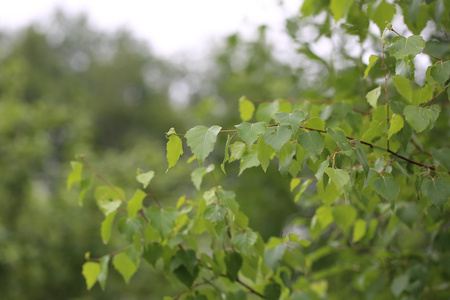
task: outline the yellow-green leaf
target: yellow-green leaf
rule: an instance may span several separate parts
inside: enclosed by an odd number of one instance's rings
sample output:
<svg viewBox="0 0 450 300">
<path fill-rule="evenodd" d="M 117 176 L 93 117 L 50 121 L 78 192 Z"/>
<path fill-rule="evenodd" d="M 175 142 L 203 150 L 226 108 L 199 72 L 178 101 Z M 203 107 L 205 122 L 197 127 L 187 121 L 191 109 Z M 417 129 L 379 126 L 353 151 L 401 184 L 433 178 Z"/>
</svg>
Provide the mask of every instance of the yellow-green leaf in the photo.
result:
<svg viewBox="0 0 450 300">
<path fill-rule="evenodd" d="M 358 219 L 355 223 L 353 230 L 353 242 L 355 243 L 361 240 L 364 236 L 366 232 L 366 221 L 362 219 Z"/>
<path fill-rule="evenodd" d="M 87 262 L 83 264 L 82 269 L 82 274 L 86 280 L 87 290 L 90 290 L 94 285 L 97 281 L 97 277 L 101 272 L 101 268 L 99 263 L 95 262 Z"/>
<path fill-rule="evenodd" d="M 366 98 L 369 104 L 374 108 L 378 107 L 377 106 L 377 102 L 379 97 L 381 93 L 381 88 L 379 85 L 378 87 L 370 91 L 366 94 Z"/>
<path fill-rule="evenodd" d="M 254 104 L 244 96 L 242 96 L 239 100 L 239 110 L 242 121 L 247 121 L 251 119 L 252 119 L 255 108 Z"/>
<path fill-rule="evenodd" d="M 70 190 L 73 184 L 77 182 L 80 182 L 82 177 L 83 164 L 79 162 L 73 161 L 70 162 L 72 170 L 72 171 L 69 175 L 67 181 L 67 189 Z"/>
<path fill-rule="evenodd" d="M 365 79 L 368 75 L 371 69 L 379 58 L 377 56 L 373 55 L 372 54 L 369 58 L 369 63 L 364 73 L 364 75 L 363 79 Z"/>
<path fill-rule="evenodd" d="M 183 153 L 182 142 L 180 138 L 176 134 L 172 134 L 167 138 L 169 139 L 166 146 L 166 152 L 167 150 L 166 156 L 168 163 L 168 168 L 167 170 L 176 165 L 177 162 L 179 158 Z"/>
<path fill-rule="evenodd" d="M 133 261 L 128 257 L 126 253 L 122 252 L 114 256 L 113 260 L 113 264 L 115 268 L 122 276 L 127 284 L 128 284 L 130 279 L 134 274 L 137 270 L 137 267 Z"/>
<path fill-rule="evenodd" d="M 144 189 L 148 186 L 153 177 L 154 177 L 155 173 L 154 171 L 149 171 L 145 173 L 138 174 L 136 178 L 138 182 L 142 184 Z"/>
<path fill-rule="evenodd" d="M 110 214 L 106 216 L 106 217 L 102 223 L 101 228 L 101 235 L 103 243 L 106 244 L 109 242 L 111 236 L 111 232 L 112 226 L 116 213 L 116 211 L 115 211 Z"/>
<path fill-rule="evenodd" d="M 136 190 L 132 198 L 128 203 L 127 207 L 128 213 L 128 217 L 132 219 L 133 218 L 135 217 L 138 211 L 142 208 L 142 204 L 143 200 L 146 196 L 146 192 L 145 194 L 142 190 L 138 189 L 139 190 Z"/>
<path fill-rule="evenodd" d="M 388 138 L 389 140 L 392 136 L 393 135 L 398 132 L 402 129 L 404 125 L 404 121 L 401 115 L 395 114 L 393 114 L 393 116 L 390 122 L 390 126 L 388 132 Z"/>
</svg>

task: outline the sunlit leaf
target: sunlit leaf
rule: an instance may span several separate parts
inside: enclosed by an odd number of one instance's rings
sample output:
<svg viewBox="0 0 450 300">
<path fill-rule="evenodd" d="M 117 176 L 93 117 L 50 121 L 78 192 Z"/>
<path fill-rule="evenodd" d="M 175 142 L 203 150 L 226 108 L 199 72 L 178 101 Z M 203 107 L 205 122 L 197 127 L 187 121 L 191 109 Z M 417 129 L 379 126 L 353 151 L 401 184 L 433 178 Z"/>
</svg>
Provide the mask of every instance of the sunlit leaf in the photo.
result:
<svg viewBox="0 0 450 300">
<path fill-rule="evenodd" d="M 395 76 L 392 80 L 397 90 L 407 101 L 411 103 L 413 100 L 413 91 L 409 80 L 401 76 Z"/>
<path fill-rule="evenodd" d="M 103 243 L 106 244 L 110 241 L 112 227 L 116 213 L 116 211 L 115 211 L 108 215 L 107 215 L 101 225 L 101 235 Z"/>
<path fill-rule="evenodd" d="M 402 129 L 404 125 L 404 122 L 402 116 L 398 114 L 393 114 L 393 116 L 391 120 L 390 121 L 390 126 L 388 132 L 388 139 L 392 138 L 391 137 Z"/>
<path fill-rule="evenodd" d="M 182 141 L 181 140 L 179 136 L 175 134 L 171 134 L 168 138 L 169 139 L 166 146 L 166 156 L 168 163 L 168 168 L 167 170 L 176 165 L 177 162 L 179 158 L 183 153 Z"/>
<path fill-rule="evenodd" d="M 355 243 L 361 240 L 364 236 L 366 232 L 366 221 L 362 219 L 359 219 L 355 222 L 353 232 L 353 237 L 352 239 L 354 243 Z"/>
<path fill-rule="evenodd" d="M 82 177 L 83 164 L 79 162 L 73 161 L 70 162 L 72 170 L 69 175 L 67 181 L 67 189 L 70 190 L 73 184 L 81 181 Z"/>
<path fill-rule="evenodd" d="M 142 190 L 138 189 L 139 190 L 136 190 L 133 196 L 130 200 L 127 205 L 128 215 L 129 218 L 134 218 L 139 210 L 142 208 L 142 204 L 143 200 L 146 196 L 146 192 L 145 194 Z"/>
<path fill-rule="evenodd" d="M 369 104 L 374 108 L 378 107 L 377 106 L 377 102 L 379 97 L 381 93 L 381 88 L 379 85 L 378 87 L 370 91 L 366 94 L 366 98 Z"/>
<path fill-rule="evenodd" d="M 137 271 L 137 267 L 133 261 L 128 257 L 126 253 L 122 252 L 113 257 L 113 264 L 115 268 L 122 276 L 127 284 L 128 284 L 131 278 L 135 273 Z"/>
<path fill-rule="evenodd" d="M 88 261 L 89 262 L 84 263 L 82 269 L 82 274 L 86 280 L 87 290 L 90 290 L 97 281 L 97 276 L 101 273 L 101 269 L 100 264 L 96 262 L 92 262 Z"/>
<path fill-rule="evenodd" d="M 364 72 L 364 76 L 363 79 L 365 79 L 368 75 L 370 71 L 376 62 L 378 61 L 379 57 L 374 55 L 370 55 L 369 59 L 369 63 Z"/>
<path fill-rule="evenodd" d="M 239 110 L 242 121 L 247 121 L 251 119 L 252 119 L 255 108 L 254 104 L 244 96 L 242 96 L 239 100 Z"/>
</svg>

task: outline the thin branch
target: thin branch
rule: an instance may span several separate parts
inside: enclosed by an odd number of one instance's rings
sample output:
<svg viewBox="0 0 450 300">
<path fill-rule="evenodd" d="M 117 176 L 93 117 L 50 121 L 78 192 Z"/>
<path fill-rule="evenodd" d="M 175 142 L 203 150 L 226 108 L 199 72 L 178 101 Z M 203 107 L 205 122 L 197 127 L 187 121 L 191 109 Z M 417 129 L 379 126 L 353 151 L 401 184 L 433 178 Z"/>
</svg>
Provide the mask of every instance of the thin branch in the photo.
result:
<svg viewBox="0 0 450 300">
<path fill-rule="evenodd" d="M 156 194 L 150 184 L 149 183 L 148 187 L 151 193 L 150 195 L 155 201 L 160 209 L 162 209 L 163 208 L 159 201 L 157 196 L 156 195 Z"/>
<path fill-rule="evenodd" d="M 435 99 L 449 87 L 450 83 L 448 84 L 442 88 L 442 90 L 438 92 L 435 96 L 428 101 L 419 107 L 422 108 L 428 104 L 428 103 L 433 102 L 434 102 Z"/>
<path fill-rule="evenodd" d="M 88 163 L 84 155 L 80 155 L 79 157 L 80 159 L 83 163 L 83 165 L 87 167 L 95 176 L 96 177 L 102 181 L 112 190 L 119 196 L 119 199 L 126 203 L 127 201 L 121 193 L 106 179 L 95 169 Z"/>
</svg>

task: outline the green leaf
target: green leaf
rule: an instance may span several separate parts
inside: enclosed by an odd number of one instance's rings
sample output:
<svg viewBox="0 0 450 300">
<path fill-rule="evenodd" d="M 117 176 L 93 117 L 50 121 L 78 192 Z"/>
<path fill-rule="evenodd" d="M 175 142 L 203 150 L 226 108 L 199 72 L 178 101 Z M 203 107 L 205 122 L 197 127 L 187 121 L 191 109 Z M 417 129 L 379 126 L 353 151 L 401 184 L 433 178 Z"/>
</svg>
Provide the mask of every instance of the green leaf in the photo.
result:
<svg viewBox="0 0 450 300">
<path fill-rule="evenodd" d="M 175 222 L 178 216 L 178 211 L 172 208 L 161 209 L 157 207 L 150 207 L 146 212 L 146 216 L 150 221 L 156 231 L 160 234 L 163 239 L 165 238 L 172 232 L 175 225 Z"/>
<path fill-rule="evenodd" d="M 412 103 L 413 99 L 413 91 L 409 80 L 403 77 L 399 76 L 395 76 L 392 80 L 396 88 L 400 95 L 402 95 L 408 102 Z"/>
<path fill-rule="evenodd" d="M 361 240 L 364 236 L 366 232 L 366 221 L 362 219 L 358 219 L 355 223 L 354 225 L 353 234 L 353 242 L 356 243 Z"/>
<path fill-rule="evenodd" d="M 357 216 L 357 212 L 355 208 L 355 207 L 348 205 L 337 205 L 339 206 L 334 206 L 332 212 L 333 218 L 336 224 L 345 232 L 352 226 L 355 221 Z"/>
<path fill-rule="evenodd" d="M 343 189 L 345 185 L 349 184 L 350 180 L 350 177 L 347 171 L 341 169 L 337 169 L 326 167 L 325 172 L 336 186 L 339 189 Z"/>
<path fill-rule="evenodd" d="M 72 170 L 68 177 L 67 182 L 67 190 L 70 190 L 73 184 L 81 181 L 82 177 L 83 164 L 79 162 L 73 161 L 70 162 Z"/>
<path fill-rule="evenodd" d="M 89 262 L 84 263 L 82 267 L 82 274 L 86 280 L 87 290 L 90 290 L 94 285 L 97 281 L 97 276 L 101 273 L 101 269 L 100 264 L 96 262 L 92 262 L 88 261 Z"/>
<path fill-rule="evenodd" d="M 423 181 L 421 188 L 426 197 L 443 212 L 445 206 L 447 202 L 450 198 L 450 185 L 445 179 L 441 178 L 433 179 L 428 179 Z"/>
<path fill-rule="evenodd" d="M 224 259 L 226 266 L 226 273 L 230 281 L 234 282 L 236 281 L 238 277 L 238 273 L 242 266 L 243 260 L 240 254 L 236 252 L 231 252 L 227 251 Z"/>
<path fill-rule="evenodd" d="M 184 265 L 189 273 L 192 275 L 195 275 L 195 269 L 198 263 L 195 250 L 190 249 L 179 249 L 173 259 L 170 266 L 171 271 L 175 270 L 177 268 L 181 265 Z"/>
<path fill-rule="evenodd" d="M 419 105 L 428 101 L 433 97 L 433 93 L 434 91 L 432 87 L 430 85 L 426 84 L 424 87 L 416 89 L 413 94 L 413 104 L 418 105 Z"/>
<path fill-rule="evenodd" d="M 139 174 L 136 176 L 136 180 L 140 183 L 142 184 L 144 189 L 148 186 L 150 182 L 153 178 L 155 174 L 155 172 L 153 171 L 147 171 L 149 172 Z"/>
<path fill-rule="evenodd" d="M 378 61 L 379 57 L 378 57 L 374 55 L 370 55 L 369 59 L 369 63 L 365 70 L 363 79 L 365 79 L 368 75 L 370 71 L 376 62 Z"/>
<path fill-rule="evenodd" d="M 173 272 L 176 276 L 186 287 L 190 289 L 192 286 L 195 280 L 198 277 L 199 269 L 197 266 L 194 270 L 194 274 L 191 274 L 184 265 L 180 265 L 179 267 L 174 270 L 173 271 Z M 186 300 L 189 298 L 185 298 Z"/>
<path fill-rule="evenodd" d="M 315 216 L 317 220 L 323 229 L 325 229 L 328 225 L 332 223 L 334 219 L 333 216 L 332 208 L 328 206 L 322 206 L 318 208 L 315 213 Z"/>
<path fill-rule="evenodd" d="M 140 230 L 143 224 L 142 223 L 142 219 L 140 218 L 130 218 L 124 217 L 120 219 L 119 220 L 117 224 L 118 228 L 119 231 L 126 240 L 130 243 L 133 241 L 133 238 L 136 233 Z"/>
<path fill-rule="evenodd" d="M 399 297 L 402 292 L 407 288 L 409 282 L 409 278 L 408 274 L 403 274 L 405 275 L 401 275 L 394 278 L 391 284 L 391 291 L 394 295 L 395 297 Z"/>
<path fill-rule="evenodd" d="M 138 189 L 139 190 L 136 190 L 132 198 L 128 203 L 127 207 L 128 213 L 128 217 L 130 218 L 134 218 L 139 210 L 142 208 L 142 204 L 143 200 L 146 196 L 146 192 L 145 194 L 142 190 Z"/>
<path fill-rule="evenodd" d="M 200 190 L 200 188 L 202 181 L 203 177 L 208 173 L 212 172 L 214 170 L 215 166 L 212 164 L 207 167 L 201 167 L 194 170 L 191 174 L 191 179 L 193 183 L 197 190 Z"/>
<path fill-rule="evenodd" d="M 101 271 L 99 275 L 98 273 L 97 279 L 103 291 L 105 290 L 106 281 L 108 273 L 108 269 L 109 265 L 110 257 L 109 255 L 104 255 L 100 260 Z"/>
<path fill-rule="evenodd" d="M 242 158 L 240 162 L 240 167 L 238 176 L 240 176 L 243 172 L 245 170 L 249 168 L 259 166 L 260 164 L 259 160 L 258 159 L 258 153 L 256 149 L 246 153 Z"/>
<path fill-rule="evenodd" d="M 263 135 L 261 134 L 258 139 L 257 146 L 257 157 L 265 173 L 270 163 L 271 157 L 272 156 L 274 152 L 271 146 L 265 142 Z"/>
<path fill-rule="evenodd" d="M 377 106 L 377 102 L 379 97 L 381 93 L 381 86 L 378 86 L 378 87 L 370 91 L 366 94 L 366 98 L 369 104 L 374 108 L 378 107 Z"/>
<path fill-rule="evenodd" d="M 98 202 L 99 202 L 103 200 L 115 200 L 119 199 L 121 200 L 126 198 L 122 189 L 116 187 L 104 186 L 98 186 L 95 192 L 95 197 Z"/>
<path fill-rule="evenodd" d="M 264 263 L 270 268 L 275 271 L 278 266 L 279 262 L 282 258 L 286 250 L 286 245 L 285 243 L 281 243 L 276 246 L 272 248 L 268 249 L 266 247 L 264 254 Z"/>
<path fill-rule="evenodd" d="M 228 162 L 233 162 L 233 161 L 241 159 L 247 147 L 247 146 L 245 143 L 238 141 L 231 145 L 231 154 L 230 161 Z"/>
<path fill-rule="evenodd" d="M 388 51 L 389 49 L 391 55 L 397 59 L 403 59 L 407 58 L 411 59 L 415 57 L 416 55 L 421 53 L 423 48 L 425 47 L 425 43 L 424 39 L 420 36 L 416 35 L 412 35 L 407 38 L 400 36 L 396 36 L 393 38 L 390 46 L 388 46 Z"/>
<path fill-rule="evenodd" d="M 122 276 L 127 284 L 128 284 L 130 279 L 134 275 L 137 270 L 137 267 L 133 261 L 128 257 L 126 253 L 122 252 L 113 257 L 113 264 L 115 268 Z"/>
<path fill-rule="evenodd" d="M 79 206 L 83 206 L 83 202 L 85 194 L 92 186 L 92 181 L 93 183 L 92 177 L 89 177 L 85 178 L 80 181 L 80 193 L 78 198 L 78 202 Z"/>
<path fill-rule="evenodd" d="M 300 199 L 301 195 L 305 192 L 307 188 L 312 182 L 312 180 L 305 180 L 300 187 L 300 188 L 296 195 L 295 194 L 294 202 L 296 202 Z"/>
<path fill-rule="evenodd" d="M 212 221 L 213 222 L 219 222 L 223 221 L 227 212 L 226 208 L 222 205 L 211 205 L 206 208 L 203 214 L 203 216 L 204 218 Z"/>
<path fill-rule="evenodd" d="M 268 144 L 276 151 L 274 152 L 278 152 L 281 148 L 290 138 L 293 132 L 291 126 L 287 124 L 268 128 L 263 137 L 267 144 Z"/>
<path fill-rule="evenodd" d="M 298 142 L 304 149 L 317 155 L 321 153 L 324 147 L 324 142 L 322 136 L 316 131 L 306 131 L 304 132 L 298 136 Z"/>
<path fill-rule="evenodd" d="M 274 115 L 279 109 L 279 104 L 278 100 L 270 103 L 263 103 L 259 105 L 256 111 L 256 120 L 261 122 L 270 123 L 271 120 Z"/>
<path fill-rule="evenodd" d="M 108 215 L 107 215 L 102 223 L 101 228 L 101 235 L 103 243 L 106 244 L 109 242 L 111 235 L 111 231 L 114 219 L 117 212 L 115 211 Z"/>
<path fill-rule="evenodd" d="M 448 79 L 449 81 L 450 75 L 450 60 L 448 60 L 444 62 L 440 61 L 431 67 L 431 69 L 430 73 L 434 80 L 442 87 L 444 87 Z"/>
<path fill-rule="evenodd" d="M 391 121 L 390 119 L 390 124 L 388 132 L 388 138 L 389 140 L 392 136 L 393 135 L 398 132 L 403 128 L 404 124 L 404 122 L 402 116 L 398 114 L 393 114 Z"/>
<path fill-rule="evenodd" d="M 236 249 L 243 253 L 244 255 L 248 255 L 248 252 L 250 248 L 251 247 L 256 243 L 257 239 L 257 234 L 253 232 L 242 232 L 244 233 L 239 233 L 234 236 L 232 240 L 232 244 L 234 245 Z"/>
<path fill-rule="evenodd" d="M 430 123 L 435 116 L 435 112 L 429 107 L 407 106 L 404 108 L 404 112 L 406 120 L 413 128 L 417 133 L 419 133 L 426 129 L 430 124 Z"/>
<path fill-rule="evenodd" d="M 264 133 L 266 130 L 266 125 L 264 122 L 252 123 L 244 122 L 236 126 L 235 124 L 235 126 L 239 135 L 241 138 L 249 147 L 253 145 L 253 144 L 258 138 L 259 134 Z"/>
<path fill-rule="evenodd" d="M 266 285 L 265 285 L 264 289 L 264 293 L 265 299 L 270 300 L 277 300 L 280 298 L 281 292 L 281 286 L 277 283 L 273 282 Z"/>
<path fill-rule="evenodd" d="M 230 144 L 232 136 L 228 136 L 227 139 L 224 152 L 224 158 L 222 163 L 221 166 L 222 171 L 226 174 L 225 167 L 225 163 L 229 161 L 230 158 L 229 153 Z"/>
<path fill-rule="evenodd" d="M 350 156 L 353 154 L 353 149 L 348 142 L 348 140 L 343 131 L 338 129 L 328 129 L 327 132 L 332 139 L 334 140 L 345 155 Z"/>
<path fill-rule="evenodd" d="M 214 125 L 209 128 L 204 126 L 199 125 L 189 130 L 185 135 L 186 140 L 188 145 L 198 160 L 201 167 L 206 157 L 213 151 L 217 136 L 222 127 Z"/>
<path fill-rule="evenodd" d="M 177 162 L 179 158 L 183 153 L 182 142 L 179 136 L 175 134 L 173 134 L 168 137 L 168 141 L 166 147 L 166 156 L 168 164 L 168 168 L 167 170 L 176 165 Z"/>
<path fill-rule="evenodd" d="M 347 15 L 354 1 L 355 0 L 331 0 L 330 7 L 330 9 L 333 15 L 336 22 Z"/>
<path fill-rule="evenodd" d="M 155 242 L 154 243 L 150 243 L 146 244 L 145 249 L 144 247 L 143 257 L 148 263 L 155 267 L 157 260 L 161 257 L 163 253 L 163 249 L 161 243 Z"/>
<path fill-rule="evenodd" d="M 395 180 L 391 177 L 378 177 L 373 180 L 373 187 L 378 194 L 389 201 L 391 205 L 391 209 L 395 207 L 395 201 L 399 194 L 400 190 L 399 186 Z"/>
<path fill-rule="evenodd" d="M 251 119 L 252 119 L 255 108 L 254 104 L 244 96 L 242 96 L 239 100 L 239 110 L 242 121 L 247 121 Z"/>
<path fill-rule="evenodd" d="M 355 142 L 356 148 L 356 157 L 357 159 L 361 164 L 365 172 L 369 172 L 370 167 L 368 163 L 367 156 L 364 149 L 362 145 L 359 141 L 357 141 Z"/>
<path fill-rule="evenodd" d="M 382 32 L 383 32 L 386 26 L 386 22 L 390 23 L 391 22 L 396 11 L 395 5 L 384 1 L 378 3 L 373 5 L 373 11 L 371 15 L 370 13 L 370 18 L 379 28 L 381 33 Z"/>
<path fill-rule="evenodd" d="M 300 110 L 295 110 L 291 113 L 281 112 L 276 113 L 274 117 L 275 121 L 279 123 L 280 125 L 287 124 L 291 125 L 291 128 L 296 132 L 299 127 L 301 123 L 305 118 L 305 114 Z"/>
<path fill-rule="evenodd" d="M 105 216 L 107 216 L 110 214 L 114 212 L 121 206 L 122 202 L 121 200 L 111 200 L 113 201 L 107 200 L 99 200 L 101 201 L 97 201 L 99 208 L 101 209 Z"/>
</svg>

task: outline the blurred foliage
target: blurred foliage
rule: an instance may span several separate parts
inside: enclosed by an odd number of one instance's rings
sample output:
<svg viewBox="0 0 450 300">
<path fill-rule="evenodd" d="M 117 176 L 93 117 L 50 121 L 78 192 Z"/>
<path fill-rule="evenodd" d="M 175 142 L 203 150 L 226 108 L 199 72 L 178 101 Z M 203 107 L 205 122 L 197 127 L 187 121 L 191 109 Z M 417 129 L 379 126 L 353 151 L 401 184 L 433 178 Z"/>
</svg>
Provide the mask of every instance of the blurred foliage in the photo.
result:
<svg viewBox="0 0 450 300">
<path fill-rule="evenodd" d="M 82 152 L 109 181 L 128 187 L 127 196 L 138 186 L 134 179 L 136 169 L 153 170 L 160 175 L 155 178 L 155 193 L 164 201 L 173 203 L 180 194 L 196 194 L 188 178 L 193 164 L 186 164 L 170 170 L 170 177 L 165 175 L 165 132 L 174 126 L 179 133 L 197 124 L 207 125 L 218 124 L 229 129 L 239 122 L 238 99 L 244 94 L 255 102 L 279 99 L 306 100 L 304 109 L 310 109 L 309 103 L 324 102 L 343 100 L 362 110 L 368 109 L 365 99 L 366 92 L 378 86 L 378 79 L 383 71 L 379 63 L 374 66 L 367 81 L 362 78 L 369 54 L 380 52 L 380 31 L 368 30 L 368 24 L 381 23 L 374 16 L 369 20 L 358 13 L 363 9 L 376 10 L 385 1 L 355 1 L 347 13 L 349 22 L 336 24 L 329 9 L 330 1 L 306 0 L 300 11 L 302 16 L 286 20 L 286 32 L 292 39 L 295 57 L 279 57 L 275 46 L 267 42 L 267 27 L 261 26 L 254 40 L 245 40 L 238 33 L 230 36 L 212 50 L 207 62 L 209 69 L 199 74 L 186 67 L 154 55 L 147 44 L 134 38 L 131 33 L 123 30 L 111 33 L 101 32 L 92 27 L 85 16 L 71 17 L 57 10 L 45 26 L 28 26 L 18 32 L 0 32 L 0 194 L 3 200 L 0 204 L 0 293 L 4 299 L 122 299 L 160 298 L 170 292 L 159 265 L 156 272 L 148 272 L 149 264 L 141 268 L 128 286 L 114 270 L 108 278 L 108 287 L 103 293 L 97 285 L 88 293 L 80 270 L 84 261 L 82 254 L 89 249 L 95 249 L 94 258 L 124 245 L 120 238 L 114 238 L 108 246 L 101 244 L 99 228 L 101 216 L 93 200 L 86 197 L 83 210 L 78 206 L 76 193 L 66 191 L 65 183 L 69 160 Z M 240 168 L 237 164 L 227 167 L 228 177 L 217 172 L 218 181 L 236 193 L 242 209 L 249 217 L 251 227 L 260 232 L 265 240 L 272 236 L 281 237 L 285 225 L 291 220 L 302 224 L 302 218 L 311 218 L 315 208 L 312 197 L 294 205 L 289 189 L 289 183 L 273 170 L 279 167 L 273 162 L 267 174 L 253 168 L 237 177 Z M 399 29 L 401 34 L 427 32 L 427 51 L 446 60 L 450 58 L 448 34 L 450 16 L 438 13 L 443 1 L 427 1 L 425 5 L 417 1 L 395 1 L 403 10 L 406 27 Z M 180 82 L 202 82 L 194 88 L 187 107 L 178 107 L 171 95 Z M 407 250 L 418 245 L 425 250 L 427 242 L 424 236 L 402 227 L 398 246 Z M 448 146 L 448 104 L 445 104 L 432 135 Z M 341 288 L 341 296 L 351 296 L 354 288 L 340 285 L 352 278 L 349 270 L 329 279 L 329 289 Z M 325 255 L 314 263 L 314 270 L 324 270 L 347 253 Z M 373 296 L 387 278 L 367 269 L 361 277 L 372 279 Z M 436 245 L 448 251 L 448 230 L 435 236 Z M 220 164 L 224 155 L 218 151 L 209 159 Z M 433 21 L 426 29 L 422 21 L 430 16 Z M 327 236 L 322 236 L 317 248 L 327 244 Z M 386 57 L 387 68 L 394 67 L 392 58 Z M 442 268 L 448 278 L 447 257 Z M 351 126 L 358 127 L 360 120 L 356 116 Z M 175 293 L 184 287 L 180 284 L 173 287 Z M 333 116 L 329 116 L 328 124 L 333 124 Z M 225 136 L 218 142 L 225 145 Z M 318 116 L 324 111 L 312 111 Z M 376 296 L 391 299 L 389 295 Z M 306 171 L 303 176 L 313 176 Z M 436 299 L 441 296 L 438 289 Z"/>
</svg>

